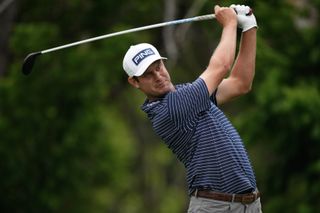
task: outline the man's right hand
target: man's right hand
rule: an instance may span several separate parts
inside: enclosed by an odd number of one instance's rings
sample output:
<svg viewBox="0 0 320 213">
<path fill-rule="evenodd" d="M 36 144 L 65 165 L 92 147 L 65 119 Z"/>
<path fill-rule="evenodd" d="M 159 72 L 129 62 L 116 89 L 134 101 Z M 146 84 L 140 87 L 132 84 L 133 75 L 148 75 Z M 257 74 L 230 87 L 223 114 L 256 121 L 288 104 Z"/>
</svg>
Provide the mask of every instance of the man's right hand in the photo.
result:
<svg viewBox="0 0 320 213">
<path fill-rule="evenodd" d="M 221 7 L 217 5 L 216 5 L 214 9 L 215 15 L 218 22 L 224 27 L 225 27 L 231 24 L 237 26 L 237 16 L 235 12 L 232 8 L 228 7 Z"/>
</svg>

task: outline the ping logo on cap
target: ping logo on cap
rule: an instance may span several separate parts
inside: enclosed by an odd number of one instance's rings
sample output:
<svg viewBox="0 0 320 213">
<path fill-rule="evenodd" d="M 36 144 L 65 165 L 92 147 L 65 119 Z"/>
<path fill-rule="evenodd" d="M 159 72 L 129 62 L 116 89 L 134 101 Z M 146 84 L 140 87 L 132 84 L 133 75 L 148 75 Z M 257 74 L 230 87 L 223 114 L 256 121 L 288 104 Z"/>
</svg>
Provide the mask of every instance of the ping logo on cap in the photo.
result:
<svg viewBox="0 0 320 213">
<path fill-rule="evenodd" d="M 150 48 L 146 48 L 148 49 L 145 49 L 141 51 L 134 56 L 132 60 L 134 63 L 134 64 L 138 66 L 144 59 L 152 55 L 155 55 L 154 51 Z"/>
</svg>

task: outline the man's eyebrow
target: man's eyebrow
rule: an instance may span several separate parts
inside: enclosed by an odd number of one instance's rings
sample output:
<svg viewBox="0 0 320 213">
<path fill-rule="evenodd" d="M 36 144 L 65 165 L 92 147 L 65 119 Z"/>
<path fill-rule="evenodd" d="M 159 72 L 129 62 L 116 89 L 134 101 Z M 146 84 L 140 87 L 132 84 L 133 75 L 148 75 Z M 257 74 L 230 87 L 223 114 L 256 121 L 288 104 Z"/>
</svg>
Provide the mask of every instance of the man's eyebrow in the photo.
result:
<svg viewBox="0 0 320 213">
<path fill-rule="evenodd" d="M 143 73 L 151 72 L 152 71 L 151 67 L 148 67 L 146 71 Z"/>
<path fill-rule="evenodd" d="M 142 74 L 144 75 L 152 72 L 153 71 L 149 68 L 151 67 L 147 68 L 147 70 Z"/>
<path fill-rule="evenodd" d="M 152 71 L 152 68 L 153 70 L 156 65 L 155 63 L 151 65 L 147 68 L 146 72 L 147 72 L 150 71 L 148 72 Z"/>
<path fill-rule="evenodd" d="M 155 68 L 160 65 L 161 65 L 161 60 L 158 60 L 154 62 L 147 68 L 147 70 L 143 73 L 150 72 Z"/>
</svg>

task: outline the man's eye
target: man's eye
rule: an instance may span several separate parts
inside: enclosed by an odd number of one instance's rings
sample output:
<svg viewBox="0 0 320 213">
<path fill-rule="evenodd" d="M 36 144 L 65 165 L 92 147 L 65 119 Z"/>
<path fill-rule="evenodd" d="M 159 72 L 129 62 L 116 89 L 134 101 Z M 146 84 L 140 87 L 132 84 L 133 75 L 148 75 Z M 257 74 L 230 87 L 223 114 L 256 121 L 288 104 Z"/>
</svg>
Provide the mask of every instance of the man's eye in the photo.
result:
<svg viewBox="0 0 320 213">
<path fill-rule="evenodd" d="M 144 77 L 147 77 L 151 75 L 151 73 L 150 72 L 146 72 L 144 75 Z"/>
<path fill-rule="evenodd" d="M 156 67 L 155 67 L 157 71 L 159 71 L 161 67 L 161 66 L 160 62 L 159 65 L 158 63 Z"/>
</svg>

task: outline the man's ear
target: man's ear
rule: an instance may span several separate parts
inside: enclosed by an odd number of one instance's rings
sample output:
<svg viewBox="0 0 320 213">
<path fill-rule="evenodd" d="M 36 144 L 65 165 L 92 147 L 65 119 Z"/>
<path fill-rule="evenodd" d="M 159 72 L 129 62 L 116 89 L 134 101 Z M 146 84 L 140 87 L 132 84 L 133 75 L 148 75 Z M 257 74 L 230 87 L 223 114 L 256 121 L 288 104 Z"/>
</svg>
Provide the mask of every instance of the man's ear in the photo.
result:
<svg viewBox="0 0 320 213">
<path fill-rule="evenodd" d="M 129 76 L 128 79 L 129 84 L 130 84 L 134 87 L 138 89 L 139 89 L 139 84 L 136 78 L 132 77 Z"/>
</svg>

